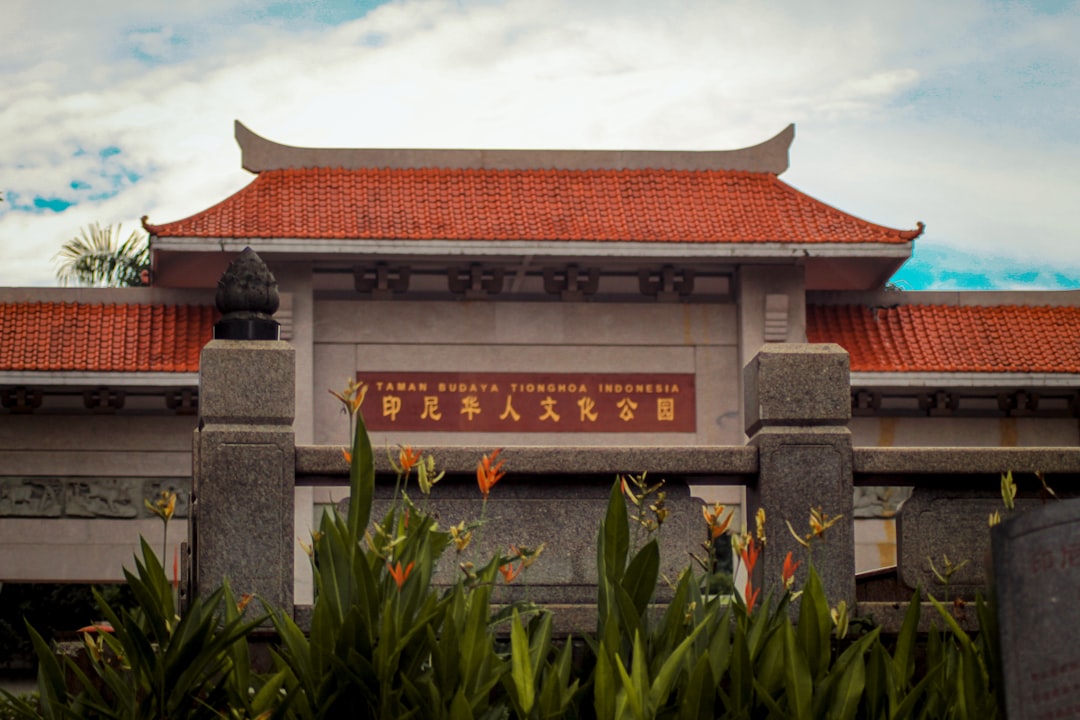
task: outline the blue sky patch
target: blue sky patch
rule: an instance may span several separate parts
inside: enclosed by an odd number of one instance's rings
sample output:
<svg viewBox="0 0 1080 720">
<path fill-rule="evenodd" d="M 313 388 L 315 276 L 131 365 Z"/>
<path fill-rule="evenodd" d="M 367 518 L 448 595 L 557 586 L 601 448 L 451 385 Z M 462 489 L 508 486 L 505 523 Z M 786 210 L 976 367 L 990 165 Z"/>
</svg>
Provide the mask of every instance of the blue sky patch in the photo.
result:
<svg viewBox="0 0 1080 720">
<path fill-rule="evenodd" d="M 1080 289 L 1080 267 L 1073 272 L 1044 264 L 1026 263 L 1020 260 L 989 256 L 947 247 L 920 247 L 917 243 L 912 257 L 889 281 L 905 290 L 1067 290 Z"/>
<path fill-rule="evenodd" d="M 124 37 L 126 43 L 121 44 L 116 51 L 118 55 L 135 57 L 142 65 L 159 66 L 191 59 L 193 50 L 187 34 L 171 26 L 147 26 L 126 29 Z M 188 31 L 192 33 L 196 32 L 195 26 L 189 26 Z"/>
<path fill-rule="evenodd" d="M 258 13 L 257 17 L 298 22 L 302 24 L 335 26 L 361 18 L 374 9 L 389 2 L 391 0 L 315 0 L 307 3 L 285 2 L 272 3 Z"/>
<path fill-rule="evenodd" d="M 76 203 L 59 198 L 46 198 L 38 196 L 33 199 L 33 207 L 43 212 L 50 211 L 60 213 Z"/>
</svg>

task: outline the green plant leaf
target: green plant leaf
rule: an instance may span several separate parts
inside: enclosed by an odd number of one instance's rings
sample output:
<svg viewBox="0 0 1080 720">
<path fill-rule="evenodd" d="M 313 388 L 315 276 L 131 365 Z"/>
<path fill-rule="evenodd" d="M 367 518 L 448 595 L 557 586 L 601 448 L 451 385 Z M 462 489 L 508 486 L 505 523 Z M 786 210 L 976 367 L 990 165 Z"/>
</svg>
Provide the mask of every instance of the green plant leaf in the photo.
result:
<svg viewBox="0 0 1080 720">
<path fill-rule="evenodd" d="M 784 656 L 784 671 L 788 716 L 795 719 L 804 720 L 811 717 L 812 679 L 805 656 L 801 649 L 796 643 L 794 630 L 790 623 L 783 623 L 780 632 L 783 638 Z"/>
<path fill-rule="evenodd" d="M 350 468 L 350 493 L 348 523 L 351 538 L 358 542 L 362 538 L 369 521 L 374 498 L 375 479 L 373 451 L 362 414 L 358 412 L 355 417 L 356 423 Z"/>
<path fill-rule="evenodd" d="M 618 685 L 615 668 L 611 659 L 612 653 L 602 641 L 596 654 L 596 663 L 593 673 L 594 697 L 594 708 L 597 718 L 617 718 L 616 696 Z"/>
<path fill-rule="evenodd" d="M 918 626 L 921 613 L 921 589 L 916 589 L 909 604 L 899 633 L 897 637 L 895 651 L 893 657 L 893 665 L 898 681 L 903 688 L 910 683 L 915 667 L 914 651 L 917 638 Z"/>
<path fill-rule="evenodd" d="M 464 689 L 459 689 L 454 695 L 450 705 L 449 720 L 473 720 L 474 717 L 471 705 L 465 695 Z"/>
<path fill-rule="evenodd" d="M 865 687 L 866 679 L 865 653 L 878 639 L 879 629 L 876 629 L 854 643 L 841 655 L 833 669 L 833 673 L 839 673 L 839 677 L 834 684 L 832 701 L 830 706 L 829 717 L 841 720 L 851 720 L 857 713 Z"/>
<path fill-rule="evenodd" d="M 521 716 L 528 717 L 532 711 L 535 700 L 535 688 L 533 659 L 530 650 L 528 638 L 517 611 L 515 609 L 511 625 L 511 651 L 512 679 L 517 692 L 518 711 Z"/>
<path fill-rule="evenodd" d="M 627 593 L 637 611 L 638 615 L 643 615 L 655 591 L 659 572 L 660 558 L 659 545 L 654 538 L 643 546 L 632 558 L 621 581 L 622 587 Z"/>
<path fill-rule="evenodd" d="M 824 675 L 828 670 L 831 648 L 832 624 L 829 607 L 820 578 L 812 565 L 802 591 L 797 629 L 797 637 L 806 657 L 809 668 L 815 683 L 820 682 Z"/>
<path fill-rule="evenodd" d="M 600 574 L 614 583 L 619 583 L 623 577 L 629 548 L 629 534 L 628 515 L 618 479 L 613 486 L 610 495 L 605 517 L 601 527 L 599 545 Z"/>
<path fill-rule="evenodd" d="M 686 656 L 692 648 L 697 636 L 703 632 L 707 626 L 701 623 L 694 630 L 665 660 L 649 687 L 648 706 L 654 711 L 660 708 L 667 700 L 673 689 L 681 671 L 681 666 Z"/>
<path fill-rule="evenodd" d="M 714 710 L 714 702 L 716 694 L 712 681 L 713 674 L 708 654 L 701 654 L 697 658 L 687 680 L 685 688 L 679 697 L 678 708 L 678 720 L 709 720 L 715 717 Z"/>
<path fill-rule="evenodd" d="M 752 678 L 752 684 L 756 700 L 768 710 L 769 718 L 785 718 L 787 717 L 783 709 L 772 696 L 767 688 L 755 678 Z M 753 717 L 757 717 L 760 715 L 754 714 Z M 752 717 L 749 714 L 744 717 Z"/>
</svg>

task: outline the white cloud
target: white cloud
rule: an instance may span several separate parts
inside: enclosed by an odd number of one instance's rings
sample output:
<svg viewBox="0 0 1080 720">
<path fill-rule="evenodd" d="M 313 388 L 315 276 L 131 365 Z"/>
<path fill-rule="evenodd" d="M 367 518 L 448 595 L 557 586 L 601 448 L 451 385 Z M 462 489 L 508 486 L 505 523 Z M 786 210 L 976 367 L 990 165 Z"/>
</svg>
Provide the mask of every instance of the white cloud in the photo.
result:
<svg viewBox="0 0 1080 720">
<path fill-rule="evenodd" d="M 799 125 L 787 181 L 826 202 L 876 222 L 906 228 L 921 218 L 929 227 L 921 243 L 1033 253 L 1080 267 L 1073 241 L 1079 146 L 1051 107 L 1026 107 L 1025 100 L 1056 102 L 1075 91 L 1077 14 L 1043 16 L 1025 9 L 972 2 L 890 4 L 815 2 L 761 3 L 696 1 L 660 3 L 405 0 L 384 5 L 358 20 L 331 27 L 250 18 L 255 3 L 183 3 L 168 10 L 126 0 L 75 8 L 62 16 L 28 0 L 15 3 L 0 39 L 8 102 L 0 105 L 0 188 L 26 198 L 55 196 L 82 201 L 62 214 L 31 215 L 0 208 L 0 237 L 7 261 L 0 271 L 0 284 L 51 283 L 50 257 L 64 240 L 90 221 L 172 221 L 206 208 L 247 183 L 231 133 L 234 117 L 271 139 L 289 144 L 332 146 L 661 148 L 722 149 L 761 142 L 794 120 Z M 103 181 L 99 150 L 119 147 L 109 166 L 137 172 L 143 179 L 111 198 L 92 203 L 71 181 Z"/>
</svg>

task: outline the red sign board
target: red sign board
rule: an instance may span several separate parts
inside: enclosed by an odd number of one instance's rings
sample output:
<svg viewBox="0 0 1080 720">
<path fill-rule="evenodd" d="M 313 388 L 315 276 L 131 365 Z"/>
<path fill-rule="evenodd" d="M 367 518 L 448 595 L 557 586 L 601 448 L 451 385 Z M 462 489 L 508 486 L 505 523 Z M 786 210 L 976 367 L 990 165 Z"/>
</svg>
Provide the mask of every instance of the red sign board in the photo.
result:
<svg viewBox="0 0 1080 720">
<path fill-rule="evenodd" d="M 669 432 L 692 433 L 696 431 L 695 376 L 691 374 L 476 373 L 462 372 L 360 372 L 357 381 L 368 386 L 363 415 L 368 428 L 373 431 L 520 432 L 632 433 L 637 432 Z"/>
</svg>

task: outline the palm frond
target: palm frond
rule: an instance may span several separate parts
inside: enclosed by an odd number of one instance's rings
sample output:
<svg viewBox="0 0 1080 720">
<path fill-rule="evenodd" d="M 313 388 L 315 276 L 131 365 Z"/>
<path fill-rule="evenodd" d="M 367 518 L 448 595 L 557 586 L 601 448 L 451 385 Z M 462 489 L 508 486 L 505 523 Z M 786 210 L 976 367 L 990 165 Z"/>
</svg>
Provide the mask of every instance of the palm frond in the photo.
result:
<svg viewBox="0 0 1080 720">
<path fill-rule="evenodd" d="M 149 248 L 146 237 L 134 230 L 125 241 L 120 241 L 122 226 L 118 225 L 101 226 L 97 222 L 81 229 L 79 235 L 64 243 L 53 259 L 57 265 L 56 276 L 63 286 L 74 285 L 94 287 L 128 287 L 141 285 L 141 271 L 149 267 Z"/>
</svg>

